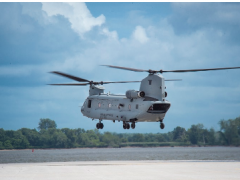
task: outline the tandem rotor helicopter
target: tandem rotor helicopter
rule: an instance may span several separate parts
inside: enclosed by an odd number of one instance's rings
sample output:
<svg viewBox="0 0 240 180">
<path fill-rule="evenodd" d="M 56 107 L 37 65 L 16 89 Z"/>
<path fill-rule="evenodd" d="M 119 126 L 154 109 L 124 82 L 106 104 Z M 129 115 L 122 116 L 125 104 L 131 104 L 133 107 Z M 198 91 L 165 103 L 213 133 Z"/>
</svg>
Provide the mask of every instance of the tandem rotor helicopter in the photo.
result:
<svg viewBox="0 0 240 180">
<path fill-rule="evenodd" d="M 141 81 L 133 81 L 97 82 L 91 81 L 78 77 L 73 76 L 68 74 L 56 71 L 50 72 L 82 83 L 68 84 L 48 84 L 51 85 L 78 86 L 82 86 L 89 85 L 89 95 L 86 99 L 81 108 L 81 111 L 83 115 L 93 120 L 95 119 L 99 119 L 99 121 L 96 125 L 96 129 L 103 129 L 104 125 L 103 126 L 102 120 L 109 120 L 114 121 L 123 122 L 123 128 L 126 129 L 135 128 L 137 122 L 160 122 L 160 128 L 164 130 L 165 124 L 164 126 L 163 120 L 165 116 L 171 105 L 171 104 L 167 99 L 166 101 L 167 94 L 165 85 L 165 81 L 178 81 L 182 79 L 171 79 L 167 80 L 161 75 L 162 73 L 173 72 L 177 73 L 190 72 L 207 71 L 216 70 L 239 69 L 240 67 L 210 68 L 212 69 L 199 69 L 177 70 L 146 70 L 124 67 L 108 65 L 102 65 L 107 67 L 138 72 L 147 72 L 150 74 Z M 98 85 L 114 83 L 133 83 L 135 82 L 141 82 L 139 90 L 127 90 L 125 94 L 126 95 L 104 94 L 104 87 Z"/>
</svg>

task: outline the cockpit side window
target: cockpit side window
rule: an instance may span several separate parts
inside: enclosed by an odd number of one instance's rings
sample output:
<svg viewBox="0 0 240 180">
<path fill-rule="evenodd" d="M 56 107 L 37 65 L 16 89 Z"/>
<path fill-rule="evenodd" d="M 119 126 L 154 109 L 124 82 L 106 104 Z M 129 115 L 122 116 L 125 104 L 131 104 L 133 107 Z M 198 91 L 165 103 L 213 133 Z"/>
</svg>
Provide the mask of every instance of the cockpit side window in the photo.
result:
<svg viewBox="0 0 240 180">
<path fill-rule="evenodd" d="M 88 108 L 91 108 L 91 101 L 93 100 L 88 100 Z"/>
</svg>

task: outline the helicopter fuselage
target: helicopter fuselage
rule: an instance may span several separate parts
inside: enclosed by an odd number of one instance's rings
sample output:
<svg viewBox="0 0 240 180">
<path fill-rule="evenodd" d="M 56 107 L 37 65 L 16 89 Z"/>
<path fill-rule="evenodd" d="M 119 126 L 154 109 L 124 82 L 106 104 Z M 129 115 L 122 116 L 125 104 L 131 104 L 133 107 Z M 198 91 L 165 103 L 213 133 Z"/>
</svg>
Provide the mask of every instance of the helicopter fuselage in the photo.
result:
<svg viewBox="0 0 240 180">
<path fill-rule="evenodd" d="M 119 121 L 128 122 L 153 122 L 162 121 L 164 118 L 166 113 L 170 107 L 170 102 L 166 100 L 162 101 L 157 101 L 159 100 L 152 101 L 148 98 L 142 97 L 144 98 L 130 99 L 124 95 L 104 94 L 99 95 L 93 95 L 88 97 L 81 108 L 81 111 L 84 116 L 94 119 Z"/>
<path fill-rule="evenodd" d="M 103 124 L 100 122 L 103 120 L 122 121 L 124 129 L 129 129 L 130 125 L 128 124 L 131 123 L 131 126 L 134 130 L 136 122 L 160 122 L 161 129 L 165 128 L 164 127 L 163 120 L 167 112 L 171 105 L 170 102 L 165 99 L 167 95 L 164 89 L 166 89 L 163 76 L 159 74 L 150 74 L 142 80 L 139 91 L 131 90 L 126 91 L 126 94 L 124 95 L 104 94 L 104 87 L 100 86 L 91 85 L 89 89 L 89 95 L 81 108 L 81 111 L 84 116 L 94 119 L 99 119 L 99 123 L 95 126 L 99 129 L 103 129 Z"/>
</svg>

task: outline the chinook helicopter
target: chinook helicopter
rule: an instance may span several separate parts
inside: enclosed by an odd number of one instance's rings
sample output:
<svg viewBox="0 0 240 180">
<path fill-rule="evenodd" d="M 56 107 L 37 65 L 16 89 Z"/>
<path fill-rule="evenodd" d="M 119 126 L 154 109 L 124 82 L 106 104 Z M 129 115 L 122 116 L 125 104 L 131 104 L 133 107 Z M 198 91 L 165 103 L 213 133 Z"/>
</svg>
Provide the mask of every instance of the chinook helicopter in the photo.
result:
<svg viewBox="0 0 240 180">
<path fill-rule="evenodd" d="M 103 129 L 104 125 L 103 126 L 102 120 L 109 120 L 114 121 L 123 122 L 123 129 L 135 129 L 137 122 L 160 122 L 160 128 L 164 130 L 165 124 L 164 126 L 163 120 L 165 116 L 171 105 L 171 103 L 166 99 L 167 95 L 165 83 L 165 81 L 179 81 L 182 79 L 171 79 L 167 80 L 161 75 L 162 73 L 173 72 L 177 73 L 190 72 L 207 71 L 216 70 L 239 69 L 240 67 L 210 68 L 212 69 L 199 69 L 177 70 L 146 70 L 124 67 L 108 65 L 102 65 L 107 67 L 138 72 L 146 72 L 150 74 L 141 81 L 132 81 L 96 82 L 85 79 L 60 72 L 56 71 L 50 72 L 82 83 L 66 84 L 48 84 L 51 85 L 78 86 L 84 86 L 89 85 L 89 95 L 83 104 L 81 108 L 81 113 L 85 116 L 93 120 L 98 118 L 99 122 L 95 125 L 97 129 Z M 108 94 L 104 93 L 104 87 L 99 85 L 114 83 L 134 83 L 137 82 L 141 82 L 139 90 L 127 90 L 125 95 L 119 95 L 107 93 Z"/>
</svg>

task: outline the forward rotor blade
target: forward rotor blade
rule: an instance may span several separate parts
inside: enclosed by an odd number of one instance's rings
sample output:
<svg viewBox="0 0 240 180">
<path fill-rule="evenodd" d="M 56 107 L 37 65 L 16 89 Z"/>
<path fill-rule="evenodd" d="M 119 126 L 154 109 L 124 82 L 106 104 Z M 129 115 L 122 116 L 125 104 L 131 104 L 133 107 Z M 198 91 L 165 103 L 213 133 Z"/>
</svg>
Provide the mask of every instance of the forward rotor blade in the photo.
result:
<svg viewBox="0 0 240 180">
<path fill-rule="evenodd" d="M 176 73 L 183 72 L 193 72 L 204 71 L 219 70 L 235 69 L 239 69 L 240 67 L 226 67 L 224 68 L 217 68 L 203 69 L 195 69 L 181 70 L 160 70 L 160 73 L 165 72 L 178 72 Z"/>
<path fill-rule="evenodd" d="M 124 67 L 117 66 L 107 65 L 101 65 L 103 66 L 107 66 L 107 67 L 120 69 L 133 71 L 138 72 L 148 72 L 148 70 L 137 69 Z"/>
<path fill-rule="evenodd" d="M 182 81 L 182 79 L 165 79 L 165 81 Z"/>
<path fill-rule="evenodd" d="M 52 71 L 51 73 L 52 73 L 66 77 L 74 80 L 80 82 L 90 82 L 90 81 L 85 79 L 74 76 L 64 73 L 56 71 Z"/>
<path fill-rule="evenodd" d="M 90 83 L 86 83 L 82 84 L 47 84 L 50 85 L 58 85 L 63 86 L 61 85 L 66 86 L 84 86 L 89 84 Z"/>
</svg>

